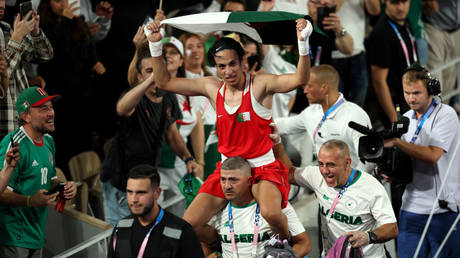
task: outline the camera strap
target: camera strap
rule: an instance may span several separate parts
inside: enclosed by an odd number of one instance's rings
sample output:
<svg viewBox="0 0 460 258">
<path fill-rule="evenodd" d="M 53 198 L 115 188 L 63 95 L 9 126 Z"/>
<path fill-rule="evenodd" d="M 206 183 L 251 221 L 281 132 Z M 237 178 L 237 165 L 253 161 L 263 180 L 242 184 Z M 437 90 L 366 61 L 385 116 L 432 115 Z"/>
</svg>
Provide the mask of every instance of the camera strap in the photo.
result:
<svg viewBox="0 0 460 258">
<path fill-rule="evenodd" d="M 415 132 L 410 142 L 412 145 L 416 141 L 425 122 L 430 116 L 431 115 L 438 104 L 437 100 L 434 97 L 429 107 L 422 116 Z M 414 109 L 413 118 L 414 118 L 416 113 Z"/>
<path fill-rule="evenodd" d="M 313 140 L 316 144 L 316 135 L 317 135 L 319 130 L 322 126 L 325 121 L 330 114 L 342 104 L 344 103 L 344 98 L 342 98 L 326 111 L 326 113 L 325 113 L 315 129 L 313 135 Z"/>
<path fill-rule="evenodd" d="M 235 238 L 234 226 L 233 221 L 233 217 L 231 203 L 230 201 L 228 204 L 228 219 L 229 229 L 231 237 L 232 250 L 233 256 L 234 258 L 238 258 L 237 248 Z M 257 204 L 254 221 L 254 230 L 252 246 L 251 254 L 252 252 L 252 257 L 256 257 L 257 246 L 258 242 L 259 225 L 260 217 L 260 207 L 258 203 Z"/>
<path fill-rule="evenodd" d="M 388 19 L 388 21 L 390 25 L 393 29 L 400 42 L 402 49 L 404 53 L 407 65 L 409 67 L 411 63 L 409 57 L 409 55 L 407 47 L 402 37 L 395 24 Z M 414 39 L 411 33 L 407 27 L 408 26 L 405 26 L 411 42 L 413 52 L 412 54 L 414 59 L 414 63 L 418 61 L 416 52 L 415 47 Z"/>
<path fill-rule="evenodd" d="M 356 169 L 353 169 L 347 181 L 344 186 L 343 186 L 334 200 L 332 204 L 327 217 L 328 218 L 328 222 L 333 216 L 334 212 L 339 200 L 340 200 L 347 189 L 351 184 L 354 178 L 357 171 Z"/>
</svg>

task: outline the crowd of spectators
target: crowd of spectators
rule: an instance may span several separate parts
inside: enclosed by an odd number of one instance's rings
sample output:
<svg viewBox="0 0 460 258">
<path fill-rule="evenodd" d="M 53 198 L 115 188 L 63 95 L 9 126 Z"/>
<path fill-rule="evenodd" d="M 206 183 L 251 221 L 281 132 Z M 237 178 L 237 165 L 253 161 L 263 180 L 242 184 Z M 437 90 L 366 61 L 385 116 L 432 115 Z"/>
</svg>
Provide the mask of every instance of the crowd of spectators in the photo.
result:
<svg viewBox="0 0 460 258">
<path fill-rule="evenodd" d="M 363 133 L 347 127 L 350 120 L 373 130 L 392 129 L 403 115 L 409 118 L 409 133 L 400 138 L 385 141 L 385 147 L 398 149 L 412 158 L 414 177 L 412 183 L 391 183 L 391 202 L 394 215 L 384 207 L 385 223 L 393 223 L 401 214 L 403 225 L 399 224 L 398 253 L 401 257 L 412 257 L 419 235 L 412 235 L 409 220 L 425 221 L 431 209 L 416 198 L 423 196 L 431 202 L 436 202 L 437 191 L 450 159 L 460 162 L 454 147 L 458 140 L 460 104 L 457 96 L 437 98 L 458 90 L 456 65 L 435 73 L 429 73 L 460 55 L 460 2 L 453 0 L 260 0 L 163 1 L 163 10 L 157 10 L 160 1 L 138 0 L 135 4 L 119 0 L 32 0 L 32 9 L 24 15 L 21 11 L 23 1 L 0 1 L 0 129 L 2 161 L 6 160 L 0 176 L 0 189 L 6 188 L 6 194 L 0 195 L 0 214 L 13 206 L 21 206 L 25 213 L 34 206 L 42 207 L 50 200 L 31 191 L 21 192 L 16 174 L 24 156 L 21 145 L 8 144 L 9 135 L 30 134 L 21 128 L 34 125 L 33 120 L 23 120 L 30 112 L 16 105 L 20 93 L 33 86 L 44 89 L 42 96 L 60 95 L 62 99 L 53 103 L 52 122 L 56 130 L 39 131 L 43 141 L 48 142 L 52 153 L 49 178 L 59 166 L 70 179 L 68 162 L 77 153 L 95 150 L 103 161 L 101 176 L 105 220 L 113 226 L 132 213 L 128 189 L 128 171 L 140 164 L 147 164 L 155 168 L 161 178 L 153 189 L 162 188 L 154 202 L 156 209 L 169 199 L 182 194 L 177 185 L 189 172 L 205 182 L 224 156 L 218 150 L 217 119 L 214 103 L 204 96 L 187 96 L 166 91 L 159 87 L 149 48 L 147 24 L 176 16 L 205 12 L 282 11 L 309 14 L 315 28 L 328 36 L 330 42 L 311 41 L 308 54 L 310 64 L 309 81 L 301 87 L 282 93 L 273 94 L 271 117 L 280 135 L 307 134 L 312 146 L 312 160 L 317 163 L 322 145 L 336 139 L 345 143 L 333 143 L 341 152 L 340 160 L 351 159 L 350 167 L 371 175 L 377 165 L 359 159 L 359 143 Z M 240 65 L 244 73 L 255 75 L 296 73 L 299 60 L 299 52 L 296 45 L 261 45 L 245 34 L 223 31 L 202 35 L 167 27 L 162 29 L 163 56 L 170 77 L 193 79 L 220 75 L 208 58 L 208 51 L 218 39 L 227 37 L 237 41 L 245 51 Z M 435 210 L 434 222 L 453 221 L 460 210 L 460 196 L 453 193 L 460 183 L 458 162 L 451 169 L 450 182 Z M 322 178 L 313 176 L 317 168 L 297 169 L 293 182 L 312 189 L 318 194 L 331 191 L 318 186 Z M 422 254 L 433 253 L 442 241 L 436 238 L 440 234 L 434 230 L 432 239 L 422 247 Z M 19 244 L 21 248 L 40 249 L 44 242 L 40 239 L 30 246 L 19 241 L 0 241 L 0 247 Z M 181 218 L 189 203 L 182 202 L 167 209 Z M 393 180 L 389 177 L 376 175 L 381 183 L 369 179 L 374 185 Z M 6 200 L 15 192 L 26 196 L 14 202 Z M 385 237 L 374 241 L 381 243 L 392 238 L 387 231 Z M 444 255 L 458 250 L 448 244 Z M 385 251 L 379 249 L 368 253 L 377 257 Z M 101 146 L 110 141 L 112 145 L 105 152 Z M 43 199 L 40 204 L 30 203 L 34 197 Z M 370 231 L 384 224 L 362 227 Z M 212 225 L 219 231 L 217 218 L 213 218 Z M 328 241 L 323 248 L 330 249 L 334 242 Z M 295 170 L 290 162 L 282 159 L 290 169 Z M 203 208 L 203 217 L 213 217 Z M 439 231 L 448 232 L 448 227 L 440 227 Z M 418 87 L 419 82 L 426 86 L 422 91 Z M 378 204 L 386 206 L 386 198 Z M 379 197 L 384 194 L 378 185 Z M 36 234 L 43 238 L 39 227 Z M 373 241 L 370 233 L 367 244 Z M 20 158 L 15 154 L 19 147 Z M 43 212 L 41 207 L 33 212 Z M 324 220 L 323 227 L 331 221 Z"/>
</svg>

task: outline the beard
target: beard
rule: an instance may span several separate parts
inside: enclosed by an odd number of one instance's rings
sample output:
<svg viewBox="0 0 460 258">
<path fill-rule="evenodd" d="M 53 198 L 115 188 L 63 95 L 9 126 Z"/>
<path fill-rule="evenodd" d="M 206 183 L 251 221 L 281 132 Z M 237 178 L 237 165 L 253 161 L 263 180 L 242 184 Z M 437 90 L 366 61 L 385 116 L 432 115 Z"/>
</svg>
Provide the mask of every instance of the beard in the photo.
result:
<svg viewBox="0 0 460 258">
<path fill-rule="evenodd" d="M 139 213 L 132 212 L 134 211 L 130 208 L 130 210 L 132 214 L 132 215 L 140 217 L 144 217 L 148 214 L 150 213 L 154 206 L 154 203 L 152 203 L 148 206 L 145 206 L 143 210 Z"/>
</svg>

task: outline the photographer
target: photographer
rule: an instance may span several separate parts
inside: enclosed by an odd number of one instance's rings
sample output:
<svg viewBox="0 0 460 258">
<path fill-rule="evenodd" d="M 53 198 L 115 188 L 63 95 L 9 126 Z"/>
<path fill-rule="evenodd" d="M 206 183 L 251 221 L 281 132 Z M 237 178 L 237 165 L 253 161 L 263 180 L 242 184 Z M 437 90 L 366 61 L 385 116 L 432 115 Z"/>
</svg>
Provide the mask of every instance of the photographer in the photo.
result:
<svg viewBox="0 0 460 258">
<path fill-rule="evenodd" d="M 424 68 L 415 63 L 407 69 L 402 78 L 404 98 L 411 109 L 404 114 L 410 121 L 408 132 L 400 138 L 387 139 L 384 146 L 388 148 L 395 147 L 412 158 L 413 181 L 407 186 L 403 194 L 399 225 L 400 233 L 398 237 L 398 257 L 413 257 L 416 248 L 427 220 L 431 211 L 433 203 L 436 202 L 434 213 L 427 235 L 427 239 L 423 243 L 419 257 L 433 256 L 442 241 L 458 215 L 460 203 L 460 179 L 459 175 L 460 165 L 460 154 L 455 151 L 456 144 L 460 139 L 460 124 L 455 111 L 449 106 L 443 104 L 434 97 L 440 93 L 440 82 L 435 78 Z M 455 229 L 441 252 L 440 257 L 455 257 L 460 251 L 460 246 L 457 241 L 460 237 L 460 231 Z M 452 162 L 451 172 L 441 193 L 438 201 L 437 196 L 450 162 Z M 391 181 L 389 177 L 385 176 L 386 180 Z"/>
</svg>

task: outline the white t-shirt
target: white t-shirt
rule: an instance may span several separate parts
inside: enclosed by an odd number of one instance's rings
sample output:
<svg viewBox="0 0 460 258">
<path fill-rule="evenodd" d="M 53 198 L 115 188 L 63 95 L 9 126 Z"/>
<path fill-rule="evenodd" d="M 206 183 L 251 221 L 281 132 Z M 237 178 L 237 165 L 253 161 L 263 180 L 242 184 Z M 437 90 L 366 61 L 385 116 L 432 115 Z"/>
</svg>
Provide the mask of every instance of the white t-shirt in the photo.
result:
<svg viewBox="0 0 460 258">
<path fill-rule="evenodd" d="M 332 218 L 329 219 L 326 217 L 332 204 L 339 192 L 340 188 L 329 187 L 326 183 L 317 166 L 309 166 L 304 168 L 300 168 L 295 171 L 295 181 L 301 186 L 308 187 L 314 190 L 319 204 L 319 208 L 321 216 L 321 230 L 324 248 L 322 256 L 326 254 L 338 238 L 347 232 L 354 231 L 360 231 L 365 232 L 373 230 L 389 223 L 395 223 L 396 219 L 391 204 L 391 202 L 383 186 L 372 176 L 366 173 L 359 172 L 358 176 L 343 194 L 336 207 Z M 371 244 L 363 247 L 364 257 L 385 257 L 383 244 Z"/>
<path fill-rule="evenodd" d="M 281 135 L 288 134 L 295 134 L 307 132 L 312 140 L 314 147 L 314 152 L 317 153 L 324 142 L 333 139 L 338 139 L 343 141 L 349 146 L 352 162 L 351 166 L 365 172 L 370 172 L 374 165 L 369 163 L 363 164 L 359 159 L 358 152 L 359 138 L 364 135 L 349 127 L 348 123 L 352 121 L 372 129 L 372 126 L 368 115 L 361 107 L 351 102 L 346 101 L 329 114 L 327 118 L 317 133 L 314 142 L 313 137 L 315 129 L 325 114 L 320 104 L 312 104 L 302 111 L 300 115 L 276 119 L 275 120 L 276 125 Z M 340 94 L 337 102 L 343 99 L 343 95 Z"/>
<path fill-rule="evenodd" d="M 288 73 L 296 73 L 296 66 L 284 60 L 279 54 L 280 51 L 278 47 L 269 44 L 269 49 L 267 53 L 264 58 L 263 63 L 264 72 L 277 75 Z M 274 94 L 273 99 L 272 106 L 273 118 L 286 117 L 290 114 L 287 106 L 289 102 L 296 94 L 296 89 L 286 93 L 278 93 Z"/>
<path fill-rule="evenodd" d="M 401 209 L 407 211 L 419 214 L 430 214 L 434 201 L 435 201 L 450 162 L 453 159 L 448 178 L 439 199 L 448 201 L 450 209 L 459 212 L 460 202 L 460 150 L 454 153 L 457 144 L 460 140 L 460 124 L 456 113 L 452 107 L 443 104 L 437 106 L 431 115 L 425 122 L 414 144 L 424 146 L 435 146 L 445 151 L 436 164 L 428 164 L 420 160 L 412 159 L 413 181 L 407 185 L 402 200 L 403 200 Z M 418 125 L 418 121 L 413 116 L 414 111 L 410 110 L 404 114 L 410 121 L 408 132 L 401 137 L 405 142 L 410 142 Z M 436 201 L 435 213 L 442 213 L 448 211 L 444 209 L 440 209 Z"/>
<path fill-rule="evenodd" d="M 339 17 L 341 24 L 347 31 L 353 39 L 354 50 L 351 55 L 346 55 L 336 50 L 332 52 L 332 58 L 344 58 L 356 55 L 364 51 L 365 21 L 365 5 L 364 0 L 346 0 L 341 7 L 337 13 Z"/>
<path fill-rule="evenodd" d="M 235 234 L 235 240 L 237 247 L 239 257 L 251 257 L 252 249 L 252 242 L 254 235 L 254 222 L 257 203 L 254 202 L 244 207 L 237 207 L 232 205 L 233 222 Z M 228 209 L 229 205 L 228 205 L 211 219 L 208 224 L 217 230 L 219 240 L 222 245 L 222 255 L 229 258 L 233 257 L 231 240 L 229 228 L 228 213 Z M 261 216 L 259 224 L 258 244 L 256 253 L 257 257 L 262 257 L 264 254 L 264 247 L 274 234 L 271 229 L 269 224 Z M 305 232 L 305 229 L 299 220 L 292 206 L 288 203 L 287 207 L 281 211 L 287 216 L 289 231 L 293 237 Z"/>
</svg>

